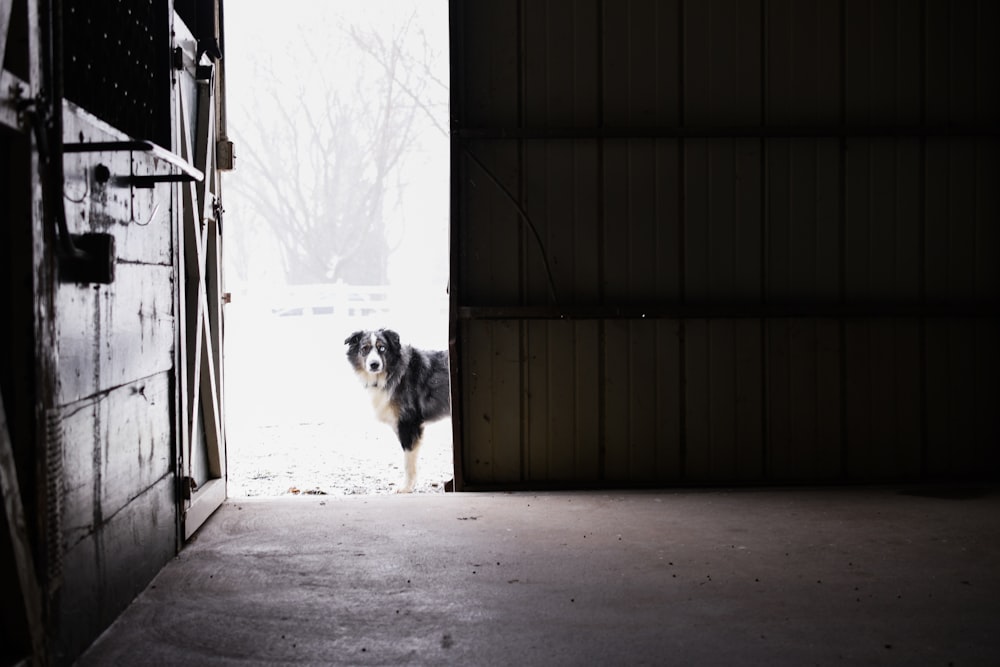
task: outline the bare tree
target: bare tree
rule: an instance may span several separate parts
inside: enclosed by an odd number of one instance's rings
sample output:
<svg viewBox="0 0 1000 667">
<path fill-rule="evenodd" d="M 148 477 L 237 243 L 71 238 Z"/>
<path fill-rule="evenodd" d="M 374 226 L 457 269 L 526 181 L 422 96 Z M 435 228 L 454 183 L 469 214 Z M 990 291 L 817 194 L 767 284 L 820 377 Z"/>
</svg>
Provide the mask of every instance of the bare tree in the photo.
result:
<svg viewBox="0 0 1000 667">
<path fill-rule="evenodd" d="M 342 31 L 380 70 L 377 76 L 367 76 L 363 65 L 345 75 L 354 79 L 345 87 L 343 65 L 331 66 L 331 56 L 303 43 L 308 62 L 292 71 L 276 71 L 269 64 L 258 64 L 260 113 L 248 113 L 246 126 L 233 129 L 240 156 L 241 177 L 234 186 L 273 232 L 290 285 L 342 281 L 351 284 L 383 284 L 386 280 L 390 246 L 386 231 L 386 216 L 401 191 L 398 168 L 417 138 L 419 119 L 434 104 L 428 97 L 428 85 L 439 85 L 426 76 L 428 52 L 410 53 L 415 30 L 412 16 L 388 37 L 351 27 Z"/>
</svg>

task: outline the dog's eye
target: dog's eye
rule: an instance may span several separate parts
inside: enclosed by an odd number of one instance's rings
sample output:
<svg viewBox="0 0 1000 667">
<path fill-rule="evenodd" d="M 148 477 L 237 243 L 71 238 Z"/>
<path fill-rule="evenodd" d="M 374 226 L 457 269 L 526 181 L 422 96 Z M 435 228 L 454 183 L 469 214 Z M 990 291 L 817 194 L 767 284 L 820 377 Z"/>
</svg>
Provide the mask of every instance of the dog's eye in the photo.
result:
<svg viewBox="0 0 1000 667">
<path fill-rule="evenodd" d="M 379 345 L 381 346 L 378 346 L 378 351 L 381 353 L 385 353 L 386 349 L 387 348 L 383 345 Z"/>
<path fill-rule="evenodd" d="M 367 355 L 370 351 L 372 346 L 368 345 L 364 345 L 361 349 L 361 353 L 365 355 Z"/>
</svg>

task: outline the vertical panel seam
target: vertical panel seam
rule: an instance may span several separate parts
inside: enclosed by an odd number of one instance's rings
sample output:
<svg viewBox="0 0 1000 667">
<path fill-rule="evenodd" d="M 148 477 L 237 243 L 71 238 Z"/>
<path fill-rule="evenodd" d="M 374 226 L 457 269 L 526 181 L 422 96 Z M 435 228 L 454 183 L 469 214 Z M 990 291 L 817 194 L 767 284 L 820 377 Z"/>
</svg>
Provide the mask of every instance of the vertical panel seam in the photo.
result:
<svg viewBox="0 0 1000 667">
<path fill-rule="evenodd" d="M 678 476 L 682 481 L 687 475 L 687 447 L 688 443 L 687 418 L 686 320 L 678 320 L 679 392 L 679 431 Z M 686 212 L 686 174 L 685 161 L 687 146 L 685 139 L 679 138 L 678 143 L 678 259 L 679 298 L 683 305 L 686 301 L 686 268 L 685 229 L 687 221 Z M 683 128 L 685 124 L 685 87 L 686 83 L 685 68 L 686 29 L 685 22 L 684 0 L 678 0 L 678 112 L 679 126 Z"/>
<path fill-rule="evenodd" d="M 839 191 L 840 207 L 838 238 L 839 236 L 838 279 L 841 305 L 846 307 L 846 229 L 847 207 L 847 187 L 846 182 L 848 149 L 846 135 L 840 138 L 839 175 Z M 842 316 L 838 323 L 840 346 L 840 407 L 840 471 L 839 475 L 842 479 L 847 477 L 849 429 L 847 418 L 847 355 L 846 322 Z M 840 17 L 839 36 L 840 58 L 840 121 L 842 126 L 847 125 L 847 54 L 846 41 L 847 21 L 846 0 L 840 0 Z"/>
<path fill-rule="evenodd" d="M 920 477 L 926 480 L 928 473 L 928 451 L 929 439 L 928 426 L 927 373 L 928 369 L 927 330 L 927 319 L 923 317 L 919 320 L 918 340 L 920 359 L 919 377 L 920 389 Z M 922 308 L 926 305 L 927 259 L 926 242 L 927 205 L 926 186 L 927 182 L 926 173 L 926 156 L 928 139 L 925 137 L 920 140 L 919 165 L 919 190 L 922 196 L 920 203 L 918 247 L 919 251 L 919 302 Z M 926 106 L 927 50 L 927 0 L 921 0 L 920 43 L 920 126 L 926 125 Z"/>
<path fill-rule="evenodd" d="M 598 479 L 602 481 L 606 478 L 607 416 L 607 400 L 606 381 L 607 377 L 606 334 L 607 321 L 601 321 L 598 326 L 598 453 Z M 604 139 L 596 138 L 597 158 L 597 282 L 598 302 L 603 305 L 605 301 L 605 261 L 603 250 L 605 243 L 606 208 L 605 193 L 606 185 L 605 176 Z M 604 0 L 597 0 L 596 38 L 597 42 L 597 126 L 603 129 L 605 97 Z"/>
<path fill-rule="evenodd" d="M 758 300 L 766 306 L 768 302 L 767 289 L 769 266 L 768 240 L 769 236 L 769 184 L 767 158 L 768 146 L 766 138 L 760 138 L 760 237 L 759 262 L 760 279 Z M 769 479 L 770 429 L 769 417 L 770 395 L 770 386 L 768 345 L 769 325 L 766 319 L 761 317 L 760 321 L 761 427 L 760 474 L 764 480 Z M 760 122 L 764 128 L 769 123 L 768 111 L 769 83 L 768 73 L 769 57 L 768 0 L 761 0 L 760 16 L 761 34 L 760 59 L 761 85 Z"/>
<path fill-rule="evenodd" d="M 520 422 L 520 447 L 519 476 L 522 481 L 526 480 L 530 471 L 528 460 L 530 445 L 529 441 L 530 427 L 530 397 L 526 387 L 528 380 L 527 336 L 528 326 L 523 320 L 517 323 L 518 344 L 520 361 L 518 371 L 521 409 Z M 516 27 L 517 109 L 517 123 L 519 127 L 524 127 L 526 98 L 525 51 L 526 47 L 525 26 L 525 0 L 520 0 L 516 5 Z M 524 171 L 525 167 L 524 148 L 524 140 L 518 140 L 517 145 L 516 161 L 518 165 L 518 196 L 523 203 L 525 200 L 525 186 Z M 525 296 L 523 232 L 517 236 L 518 247 L 517 254 L 519 265 L 517 273 L 519 282 L 519 302 L 524 304 Z"/>
</svg>

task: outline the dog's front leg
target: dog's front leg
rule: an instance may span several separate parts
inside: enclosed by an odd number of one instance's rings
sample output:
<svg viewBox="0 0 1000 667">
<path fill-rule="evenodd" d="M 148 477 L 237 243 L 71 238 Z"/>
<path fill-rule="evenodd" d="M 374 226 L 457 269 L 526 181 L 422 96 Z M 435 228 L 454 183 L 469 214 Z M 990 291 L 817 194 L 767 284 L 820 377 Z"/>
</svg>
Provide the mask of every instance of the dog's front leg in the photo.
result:
<svg viewBox="0 0 1000 667">
<path fill-rule="evenodd" d="M 404 453 L 404 479 L 401 487 L 397 489 L 397 493 L 409 493 L 413 491 L 417 474 L 417 453 L 422 440 L 423 430 L 422 425 L 404 422 L 400 422 L 398 430 L 399 439 Z"/>
</svg>

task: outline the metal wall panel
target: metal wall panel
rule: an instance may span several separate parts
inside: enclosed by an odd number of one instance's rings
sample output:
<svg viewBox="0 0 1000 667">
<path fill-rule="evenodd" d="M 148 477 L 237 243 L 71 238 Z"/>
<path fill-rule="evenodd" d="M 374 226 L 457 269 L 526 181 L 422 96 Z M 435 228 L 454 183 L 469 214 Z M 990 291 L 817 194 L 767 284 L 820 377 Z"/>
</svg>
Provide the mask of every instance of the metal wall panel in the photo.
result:
<svg viewBox="0 0 1000 667">
<path fill-rule="evenodd" d="M 964 478 L 997 474 L 1000 421 L 989 406 L 998 399 L 1000 355 L 986 342 L 1000 334 L 1000 220 L 998 120 L 1000 116 L 1000 9 L 974 0 L 899 2 L 893 0 L 531 1 L 503 3 L 453 2 L 454 220 L 452 246 L 457 256 L 452 283 L 459 365 L 454 374 L 460 485 L 635 484 Z"/>
</svg>

